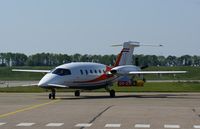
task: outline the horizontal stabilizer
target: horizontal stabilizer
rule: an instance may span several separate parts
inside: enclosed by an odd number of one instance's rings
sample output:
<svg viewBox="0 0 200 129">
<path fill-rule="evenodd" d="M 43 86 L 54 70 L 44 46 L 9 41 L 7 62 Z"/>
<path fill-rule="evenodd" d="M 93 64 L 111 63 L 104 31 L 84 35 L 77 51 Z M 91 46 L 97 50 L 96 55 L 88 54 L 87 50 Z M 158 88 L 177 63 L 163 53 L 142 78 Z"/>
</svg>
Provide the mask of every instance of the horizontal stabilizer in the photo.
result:
<svg viewBox="0 0 200 129">
<path fill-rule="evenodd" d="M 136 75 L 139 74 L 183 74 L 188 72 L 186 71 L 132 71 L 128 73 L 131 74 Z"/>
<path fill-rule="evenodd" d="M 18 69 L 12 69 L 12 71 L 17 72 L 28 72 L 41 73 L 49 73 L 51 71 L 49 70 L 32 70 Z"/>
</svg>

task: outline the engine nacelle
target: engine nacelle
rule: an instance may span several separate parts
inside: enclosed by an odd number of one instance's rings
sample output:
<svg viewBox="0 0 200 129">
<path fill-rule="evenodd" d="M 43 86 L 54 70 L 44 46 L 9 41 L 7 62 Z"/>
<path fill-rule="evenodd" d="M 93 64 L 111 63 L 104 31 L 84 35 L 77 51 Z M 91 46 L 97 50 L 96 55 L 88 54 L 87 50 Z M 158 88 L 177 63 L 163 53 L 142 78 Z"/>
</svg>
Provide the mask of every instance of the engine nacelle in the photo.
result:
<svg viewBox="0 0 200 129">
<path fill-rule="evenodd" d="M 124 66 L 119 66 L 112 68 L 110 72 L 113 74 L 126 75 L 130 74 L 129 73 L 129 72 L 134 71 L 138 71 L 142 70 L 138 67 L 133 65 L 122 65 Z"/>
</svg>

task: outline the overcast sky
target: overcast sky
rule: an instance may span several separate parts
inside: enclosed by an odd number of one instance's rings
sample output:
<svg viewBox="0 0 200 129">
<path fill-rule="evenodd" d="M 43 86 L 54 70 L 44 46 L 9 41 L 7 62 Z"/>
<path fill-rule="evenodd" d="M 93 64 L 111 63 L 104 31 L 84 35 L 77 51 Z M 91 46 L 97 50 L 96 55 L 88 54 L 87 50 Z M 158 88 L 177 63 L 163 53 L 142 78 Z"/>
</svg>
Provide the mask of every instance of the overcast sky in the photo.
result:
<svg viewBox="0 0 200 129">
<path fill-rule="evenodd" d="M 121 48 L 113 48 L 109 45 L 122 43 L 130 40 L 143 42 L 143 44 L 164 44 L 163 48 L 141 47 L 136 49 L 134 53 L 139 54 L 172 55 L 178 56 L 187 54 L 194 55 L 200 55 L 200 0 L 2 0 L 0 3 L 0 52 L 18 52 L 28 54 L 28 55 L 43 52 L 61 53 L 72 54 L 78 53 L 83 54 L 117 54 Z"/>
</svg>

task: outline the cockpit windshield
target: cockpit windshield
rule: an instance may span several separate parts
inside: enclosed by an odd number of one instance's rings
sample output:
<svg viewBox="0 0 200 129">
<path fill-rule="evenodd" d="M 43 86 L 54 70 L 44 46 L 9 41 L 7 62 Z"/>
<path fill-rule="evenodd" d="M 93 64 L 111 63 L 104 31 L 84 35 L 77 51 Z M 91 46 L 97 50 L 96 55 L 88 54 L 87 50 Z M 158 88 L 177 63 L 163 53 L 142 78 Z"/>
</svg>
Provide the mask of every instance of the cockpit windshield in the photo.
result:
<svg viewBox="0 0 200 129">
<path fill-rule="evenodd" d="M 71 71 L 68 69 L 58 68 L 56 69 L 51 73 L 56 74 L 62 76 L 67 75 L 71 75 Z"/>
</svg>

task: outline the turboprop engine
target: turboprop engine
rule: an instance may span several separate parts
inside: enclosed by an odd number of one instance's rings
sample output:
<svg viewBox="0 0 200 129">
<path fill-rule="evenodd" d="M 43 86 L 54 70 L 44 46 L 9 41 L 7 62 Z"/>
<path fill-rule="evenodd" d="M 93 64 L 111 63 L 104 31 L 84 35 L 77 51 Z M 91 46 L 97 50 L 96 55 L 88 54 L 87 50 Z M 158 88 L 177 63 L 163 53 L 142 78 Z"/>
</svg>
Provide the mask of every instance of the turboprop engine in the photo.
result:
<svg viewBox="0 0 200 129">
<path fill-rule="evenodd" d="M 131 73 L 128 72 L 133 71 L 139 71 L 141 70 L 140 67 L 139 67 L 132 65 L 123 65 L 125 66 L 121 66 L 113 67 L 115 68 L 111 69 L 111 72 L 110 70 L 111 74 L 123 76 L 118 80 L 118 86 L 123 86 L 127 87 L 132 86 L 142 86 L 144 85 L 144 81 L 142 80 L 134 80 L 135 76 L 129 74 Z"/>
<path fill-rule="evenodd" d="M 112 68 L 110 72 L 113 74 L 124 75 L 129 75 L 129 72 L 134 71 L 138 71 L 142 70 L 138 67 L 133 65 L 122 65 L 124 66 L 119 66 Z"/>
</svg>

